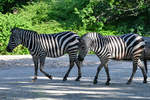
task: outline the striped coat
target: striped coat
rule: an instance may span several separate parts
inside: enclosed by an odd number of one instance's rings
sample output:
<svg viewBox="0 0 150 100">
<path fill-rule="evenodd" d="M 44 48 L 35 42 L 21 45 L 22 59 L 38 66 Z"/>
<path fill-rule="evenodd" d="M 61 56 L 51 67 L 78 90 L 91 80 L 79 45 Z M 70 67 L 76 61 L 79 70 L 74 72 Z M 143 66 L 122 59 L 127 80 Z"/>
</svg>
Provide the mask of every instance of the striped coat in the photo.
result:
<svg viewBox="0 0 150 100">
<path fill-rule="evenodd" d="M 10 39 L 8 44 L 7 49 L 8 52 L 12 52 L 12 50 L 20 44 L 21 44 L 26 47 L 27 47 L 30 52 L 31 56 L 32 55 L 35 68 L 35 75 L 33 80 L 35 81 L 37 79 L 37 75 L 38 65 L 40 62 L 40 71 L 46 76 L 51 79 L 52 79 L 51 75 L 47 74 L 43 69 L 46 57 L 52 57 L 54 58 L 59 57 L 67 53 L 68 55 L 69 53 L 70 65 L 70 66 L 63 80 L 67 80 L 67 78 L 75 62 L 77 64 L 78 68 L 80 68 L 78 62 L 77 58 L 77 54 L 79 47 L 79 36 L 76 34 L 72 32 L 63 32 L 52 34 L 38 34 L 37 32 L 29 30 L 26 30 L 18 28 L 15 28 L 11 30 L 12 34 L 11 33 Z M 80 69 L 78 69 L 78 73 L 79 75 L 77 79 L 78 80 L 80 76 Z"/>
<path fill-rule="evenodd" d="M 145 43 L 142 37 L 136 34 L 127 34 L 120 36 L 103 36 L 97 33 L 87 33 L 81 37 L 80 41 L 79 58 L 78 56 L 79 61 L 83 61 L 84 58 L 88 52 L 89 51 L 94 51 L 96 55 L 100 58 L 101 62 L 101 63 L 98 68 L 97 71 L 94 81 L 94 84 L 98 83 L 97 82 L 98 75 L 102 67 L 104 67 L 106 71 L 107 77 L 107 81 L 106 83 L 108 86 L 110 79 L 108 68 L 108 63 L 109 59 L 123 60 L 127 59 L 132 58 L 133 62 L 133 71 L 131 76 L 127 83 L 130 84 L 136 71 L 137 67 L 137 65 L 141 68 L 144 78 L 144 83 L 148 82 L 146 81 L 147 77 L 145 69 L 143 65 L 142 64 L 140 59 L 144 51 Z"/>
</svg>

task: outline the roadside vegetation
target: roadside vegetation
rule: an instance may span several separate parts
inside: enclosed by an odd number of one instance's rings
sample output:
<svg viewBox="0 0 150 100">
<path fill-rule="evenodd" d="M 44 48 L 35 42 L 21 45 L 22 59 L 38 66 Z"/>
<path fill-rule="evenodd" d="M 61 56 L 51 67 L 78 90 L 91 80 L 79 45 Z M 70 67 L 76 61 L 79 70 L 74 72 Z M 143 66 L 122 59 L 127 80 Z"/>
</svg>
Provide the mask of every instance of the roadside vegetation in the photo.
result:
<svg viewBox="0 0 150 100">
<path fill-rule="evenodd" d="M 128 1 L 122 0 L 1 0 L 0 3 L 0 53 L 1 55 L 8 54 L 5 49 L 8 43 L 9 38 L 10 34 L 10 30 L 14 27 L 19 27 L 25 29 L 33 30 L 38 32 L 39 34 L 41 33 L 45 33 L 49 34 L 54 33 L 65 31 L 71 31 L 75 32 L 80 36 L 86 33 L 87 32 L 98 32 L 102 34 L 103 35 L 118 35 L 125 34 L 131 32 L 133 32 L 139 34 L 143 36 L 150 36 L 150 1 L 148 0 L 126 0 Z M 28 54 L 28 50 L 21 46 L 18 46 L 12 54 Z"/>
</svg>

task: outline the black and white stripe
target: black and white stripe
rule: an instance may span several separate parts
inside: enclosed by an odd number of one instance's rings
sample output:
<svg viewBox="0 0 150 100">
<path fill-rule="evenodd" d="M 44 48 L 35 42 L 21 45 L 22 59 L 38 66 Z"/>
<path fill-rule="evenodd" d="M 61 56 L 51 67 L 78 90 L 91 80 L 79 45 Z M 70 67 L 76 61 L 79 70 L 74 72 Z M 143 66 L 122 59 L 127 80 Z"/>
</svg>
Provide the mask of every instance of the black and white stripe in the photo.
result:
<svg viewBox="0 0 150 100">
<path fill-rule="evenodd" d="M 107 74 L 107 81 L 106 83 L 108 86 L 110 79 L 108 68 L 108 60 L 110 59 L 123 60 L 127 59 L 132 58 L 133 62 L 133 71 L 131 76 L 127 83 L 130 84 L 137 69 L 137 65 L 141 68 L 144 78 L 144 83 L 146 83 L 147 76 L 146 73 L 145 69 L 143 65 L 143 64 L 140 59 L 144 51 L 145 42 L 144 41 L 142 37 L 136 34 L 127 34 L 120 36 L 103 36 L 97 33 L 90 33 L 83 35 L 80 40 L 79 58 L 78 56 L 79 61 L 82 61 L 88 52 L 90 49 L 90 51 L 94 51 L 96 55 L 100 58 L 101 62 L 101 63 L 98 68 L 97 71 L 94 81 L 95 85 L 97 82 L 98 75 L 102 67 L 104 66 L 105 70 Z"/>
<path fill-rule="evenodd" d="M 35 75 L 33 80 L 35 80 L 37 79 L 37 75 L 38 65 L 40 61 L 40 71 L 44 73 L 45 75 L 51 79 L 52 79 L 51 75 L 50 75 L 43 71 L 44 64 L 46 56 L 47 57 L 52 57 L 54 58 L 59 57 L 67 53 L 69 54 L 70 62 L 70 66 L 63 80 L 67 80 L 69 73 L 74 65 L 74 63 L 76 63 L 78 67 L 78 76 L 77 81 L 81 75 L 77 58 L 78 47 L 79 43 L 79 36 L 76 34 L 72 32 L 64 32 L 53 34 L 37 34 L 37 32 L 28 30 L 26 30 L 18 28 L 15 28 L 11 30 L 12 33 L 10 37 L 9 43 L 7 47 L 7 51 L 9 52 L 13 52 L 11 51 L 20 44 L 21 44 L 26 47 L 27 47 L 31 54 L 32 55 L 35 67 Z"/>
</svg>

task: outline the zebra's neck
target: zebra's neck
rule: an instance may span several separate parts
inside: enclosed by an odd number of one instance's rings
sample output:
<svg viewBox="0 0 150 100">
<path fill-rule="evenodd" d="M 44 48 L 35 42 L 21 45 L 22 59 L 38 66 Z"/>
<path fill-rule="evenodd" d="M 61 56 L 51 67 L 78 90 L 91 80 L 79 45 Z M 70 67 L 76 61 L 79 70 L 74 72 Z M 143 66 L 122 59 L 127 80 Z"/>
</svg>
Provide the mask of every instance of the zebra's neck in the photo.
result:
<svg viewBox="0 0 150 100">
<path fill-rule="evenodd" d="M 100 39 L 98 34 L 96 33 L 88 33 L 90 34 L 86 34 L 82 37 L 85 42 L 86 45 L 89 50 L 90 51 L 94 51 L 96 54 L 101 48 L 101 44 L 100 43 L 101 39 Z M 98 40 L 98 38 L 99 38 L 99 39 Z"/>
<path fill-rule="evenodd" d="M 35 42 L 36 42 L 38 38 L 37 39 L 38 35 L 39 34 L 36 34 L 28 32 L 23 32 L 25 33 L 22 33 L 20 37 L 21 39 L 21 44 L 27 48 L 30 50 L 28 51 L 31 51 L 33 47 L 32 47 Z"/>
</svg>

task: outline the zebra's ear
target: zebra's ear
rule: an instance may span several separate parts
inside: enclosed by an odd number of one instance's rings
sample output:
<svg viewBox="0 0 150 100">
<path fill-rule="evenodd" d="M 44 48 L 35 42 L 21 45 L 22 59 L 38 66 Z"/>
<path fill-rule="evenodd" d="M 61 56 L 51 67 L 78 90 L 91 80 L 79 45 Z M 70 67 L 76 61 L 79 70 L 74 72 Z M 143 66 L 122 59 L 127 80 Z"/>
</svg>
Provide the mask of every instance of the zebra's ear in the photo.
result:
<svg viewBox="0 0 150 100">
<path fill-rule="evenodd" d="M 16 30 L 20 28 L 16 27 L 13 27 L 15 28 L 12 28 L 10 32 L 14 32 Z"/>
<path fill-rule="evenodd" d="M 81 42 L 81 38 L 78 38 L 79 42 Z"/>
<path fill-rule="evenodd" d="M 9 31 L 12 32 L 14 31 L 14 28 L 13 28 Z"/>
<path fill-rule="evenodd" d="M 78 38 L 78 39 L 80 43 L 84 41 L 80 38 Z"/>
</svg>

